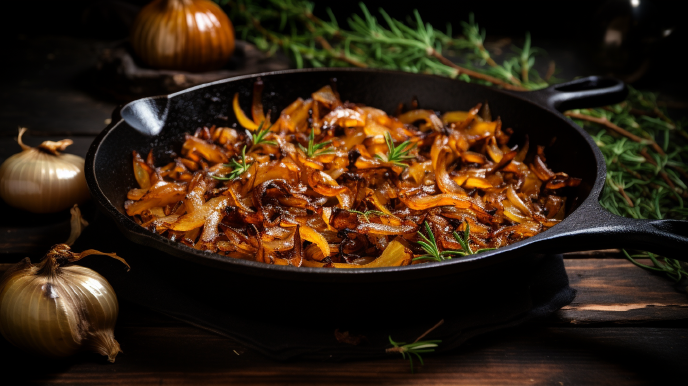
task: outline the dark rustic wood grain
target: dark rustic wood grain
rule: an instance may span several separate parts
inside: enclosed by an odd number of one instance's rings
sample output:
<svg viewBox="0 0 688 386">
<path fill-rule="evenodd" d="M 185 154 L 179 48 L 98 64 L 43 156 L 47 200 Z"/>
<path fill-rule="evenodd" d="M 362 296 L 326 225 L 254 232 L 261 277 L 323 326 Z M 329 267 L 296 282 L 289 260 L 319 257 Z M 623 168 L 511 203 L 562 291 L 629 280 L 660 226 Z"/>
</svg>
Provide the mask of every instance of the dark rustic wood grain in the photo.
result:
<svg viewBox="0 0 688 386">
<path fill-rule="evenodd" d="M 597 258 L 625 258 L 621 250 L 619 249 L 607 249 L 603 250 L 596 250 L 588 251 L 572 252 L 563 254 L 565 259 L 587 259 L 592 257 Z"/>
<path fill-rule="evenodd" d="M 688 294 L 677 292 L 666 277 L 641 269 L 625 259 L 566 259 L 565 262 L 571 285 L 578 290 L 577 297 L 572 304 L 563 308 L 557 315 L 564 322 L 574 324 L 607 323 L 625 324 L 664 321 L 688 321 Z M 645 264 L 652 264 L 648 261 L 640 261 Z"/>
<path fill-rule="evenodd" d="M 532 325 L 502 332 L 472 341 L 454 352 L 436 356 L 426 356 L 426 365 L 417 367 L 417 374 L 411 374 L 407 362 L 395 355 L 383 360 L 345 363 L 275 362 L 245 349 L 235 342 L 124 303 L 116 334 L 124 352 L 118 356 L 115 364 L 110 364 L 97 355 L 85 354 L 66 360 L 44 361 L 16 351 L 4 341 L 0 342 L 0 360 L 5 368 L 3 378 L 12 384 L 19 381 L 32 383 L 108 385 L 149 384 L 326 384 L 339 385 L 362 384 L 464 384 L 468 385 L 499 384 L 569 385 L 582 384 L 652 384 L 653 380 L 668 384 L 679 384 L 688 374 L 685 362 L 688 358 L 688 330 L 677 328 L 573 328 Z"/>
</svg>

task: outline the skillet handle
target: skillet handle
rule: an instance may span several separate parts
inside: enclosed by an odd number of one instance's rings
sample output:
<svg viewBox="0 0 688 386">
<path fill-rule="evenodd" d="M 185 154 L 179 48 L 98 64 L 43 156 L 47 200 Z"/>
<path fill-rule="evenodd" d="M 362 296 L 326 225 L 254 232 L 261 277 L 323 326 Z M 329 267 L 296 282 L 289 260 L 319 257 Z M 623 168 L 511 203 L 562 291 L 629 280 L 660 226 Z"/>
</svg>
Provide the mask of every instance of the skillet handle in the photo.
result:
<svg viewBox="0 0 688 386">
<path fill-rule="evenodd" d="M 593 76 L 582 78 L 551 86 L 547 88 L 535 91 L 517 94 L 525 97 L 534 102 L 560 112 L 573 109 L 599 107 L 618 103 L 624 101 L 628 94 L 628 90 L 625 83 L 617 79 L 609 77 Z"/>
<path fill-rule="evenodd" d="M 587 208 L 579 208 L 577 216 L 554 227 L 555 234 L 541 244 L 546 250 L 558 253 L 613 248 L 637 249 L 651 252 L 682 261 L 688 262 L 688 221 L 674 220 L 644 220 L 632 219 L 615 215 L 607 211 L 596 202 Z"/>
</svg>

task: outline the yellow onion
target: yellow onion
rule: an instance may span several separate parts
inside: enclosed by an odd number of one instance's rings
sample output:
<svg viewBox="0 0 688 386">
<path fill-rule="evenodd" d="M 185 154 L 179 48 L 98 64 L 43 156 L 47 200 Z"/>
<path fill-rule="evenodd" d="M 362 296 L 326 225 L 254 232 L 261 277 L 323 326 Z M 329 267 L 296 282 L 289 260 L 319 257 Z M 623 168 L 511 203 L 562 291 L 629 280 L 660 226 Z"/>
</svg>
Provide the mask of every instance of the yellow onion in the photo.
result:
<svg viewBox="0 0 688 386">
<path fill-rule="evenodd" d="M 116 255 L 90 250 L 79 253 L 71 252 L 67 244 L 59 244 L 54 246 L 38 264 L 32 264 L 27 258 L 10 268 L 0 280 L 0 333 L 12 344 L 27 351 L 53 357 L 65 357 L 83 350 L 96 352 L 108 357 L 110 362 L 114 362 L 116 355 L 121 351 L 113 332 L 118 312 L 118 303 L 114 291 L 106 279 L 91 269 L 70 264 L 87 256 L 97 254 L 110 256 L 119 260 L 128 265 L 124 260 Z"/>
<path fill-rule="evenodd" d="M 412 262 L 413 254 L 411 247 L 406 240 L 399 236 L 389 243 L 381 255 L 371 262 L 367 264 L 363 265 L 336 263 L 332 264 L 337 268 L 374 268 L 398 266 L 408 265 Z"/>
<path fill-rule="evenodd" d="M 232 23 L 222 9 L 210 0 L 154 0 L 143 8 L 133 23 L 131 37 L 131 43 L 135 53 L 144 63 L 153 68 L 199 72 L 217 70 L 226 64 L 234 51 L 235 43 Z"/>
<path fill-rule="evenodd" d="M 75 155 L 58 153 L 73 143 L 67 139 L 60 141 L 46 141 L 34 149 L 22 143 L 22 136 L 27 129 L 21 128 L 17 140 L 23 151 L 8 158 L 0 167 L 0 195 L 5 202 L 12 206 L 36 213 L 51 213 L 67 209 L 90 198 L 84 174 L 84 159 Z"/>
</svg>

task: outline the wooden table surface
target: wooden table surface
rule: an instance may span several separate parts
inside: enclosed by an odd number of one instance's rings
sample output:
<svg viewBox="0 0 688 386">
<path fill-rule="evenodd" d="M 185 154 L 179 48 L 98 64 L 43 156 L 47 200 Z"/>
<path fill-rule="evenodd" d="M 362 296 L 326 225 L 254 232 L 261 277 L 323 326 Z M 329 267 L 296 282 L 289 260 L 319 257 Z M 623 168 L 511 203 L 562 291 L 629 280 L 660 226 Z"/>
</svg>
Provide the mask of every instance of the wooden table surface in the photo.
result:
<svg viewBox="0 0 688 386">
<path fill-rule="evenodd" d="M 635 267 L 614 250 L 566 255 L 565 261 L 571 285 L 579 291 L 573 303 L 546 319 L 471 340 L 457 350 L 446 354 L 426 357 L 426 364 L 411 375 L 407 362 L 396 356 L 384 360 L 340 363 L 316 362 L 274 362 L 246 349 L 236 342 L 123 301 L 115 334 L 124 351 L 112 365 L 97 355 L 85 354 L 63 360 L 43 359 L 24 354 L 0 337 L 0 384 L 42 383 L 47 384 L 343 384 L 539 384 L 556 385 L 597 384 L 687 384 L 688 377 L 688 295 L 669 280 Z M 0 94 L 0 162 L 19 150 L 13 138 L 19 125 L 30 128 L 25 142 L 35 145 L 46 139 L 72 138 L 75 142 L 69 151 L 83 156 L 95 135 L 104 127 L 114 104 L 95 97 L 82 77 L 95 61 L 94 53 L 104 45 L 100 42 L 58 38 L 28 38 L 19 36 L 12 47 L 20 59 L 13 64 L 16 76 L 6 81 Z M 26 256 L 38 260 L 51 244 L 67 239 L 68 213 L 45 216 L 30 215 L 0 204 L 0 263 L 13 263 Z"/>
</svg>

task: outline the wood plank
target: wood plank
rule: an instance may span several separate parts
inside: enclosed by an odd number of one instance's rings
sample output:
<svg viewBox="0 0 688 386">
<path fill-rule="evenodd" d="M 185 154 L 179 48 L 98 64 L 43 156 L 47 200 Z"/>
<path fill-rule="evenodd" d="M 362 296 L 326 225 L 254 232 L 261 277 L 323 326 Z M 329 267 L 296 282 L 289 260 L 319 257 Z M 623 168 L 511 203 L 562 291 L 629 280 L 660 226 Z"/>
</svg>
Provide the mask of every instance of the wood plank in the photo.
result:
<svg viewBox="0 0 688 386">
<path fill-rule="evenodd" d="M 124 352 L 118 356 L 115 364 L 110 364 L 97 355 L 83 354 L 64 360 L 45 360 L 22 353 L 0 340 L 0 358 L 4 369 L 3 380 L 11 384 L 18 382 L 34 383 L 107 385 L 158 384 L 320 384 L 346 385 L 355 384 L 465 384 L 472 385 L 495 384 L 540 384 L 559 385 L 582 384 L 667 384 L 683 381 L 688 374 L 688 329 L 674 328 L 573 328 L 530 325 L 475 339 L 457 350 L 443 355 L 425 355 L 426 365 L 417 367 L 417 374 L 410 374 L 408 362 L 394 355 L 387 359 L 342 363 L 296 361 L 288 363 L 274 362 L 246 349 L 231 340 L 186 325 L 129 304 L 124 304 L 115 334 Z"/>
<path fill-rule="evenodd" d="M 688 296 L 675 290 L 671 280 L 662 275 L 655 274 L 634 265 L 626 259 L 566 259 L 565 263 L 571 285 L 579 291 L 573 303 L 559 311 L 557 315 L 563 322 L 574 324 L 609 323 L 623 324 L 636 323 L 645 323 L 661 321 L 688 321 Z M 652 264 L 648 261 L 639 261 L 644 264 Z"/>
<path fill-rule="evenodd" d="M 33 261 L 38 261 L 43 254 L 47 252 L 52 245 L 65 242 L 69 236 L 69 219 L 65 212 L 65 220 L 43 226 L 35 227 L 14 228 L 8 227 L 0 227 L 0 256 L 5 255 L 31 257 Z M 6 207 L 4 202 L 0 207 Z"/>
<path fill-rule="evenodd" d="M 620 258 L 625 259 L 625 257 L 620 249 L 606 249 L 602 250 L 582 251 L 576 252 L 572 252 L 563 254 L 565 259 L 575 259 L 580 258 L 584 259 L 595 258 Z"/>
</svg>

